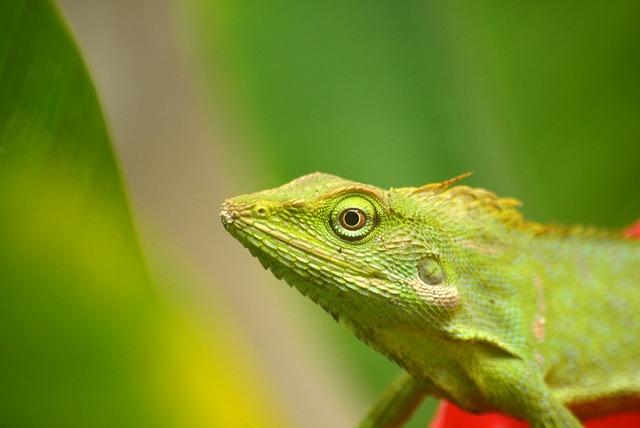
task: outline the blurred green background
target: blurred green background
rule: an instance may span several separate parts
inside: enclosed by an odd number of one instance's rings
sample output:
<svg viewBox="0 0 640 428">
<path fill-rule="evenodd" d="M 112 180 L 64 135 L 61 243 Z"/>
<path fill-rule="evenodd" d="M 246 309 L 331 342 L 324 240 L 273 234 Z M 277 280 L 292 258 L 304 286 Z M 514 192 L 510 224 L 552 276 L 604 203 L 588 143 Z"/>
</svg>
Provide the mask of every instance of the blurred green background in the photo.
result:
<svg viewBox="0 0 640 428">
<path fill-rule="evenodd" d="M 419 185 L 474 171 L 468 183 L 523 200 L 525 214 L 535 220 L 623 227 L 640 216 L 637 187 L 640 171 L 640 4 L 633 2 L 532 3 L 476 2 L 291 2 L 64 0 L 55 2 L 6 0 L 0 4 L 0 342 L 0 426 L 306 426 L 353 426 L 398 369 L 351 336 L 316 306 L 266 272 L 220 227 L 218 206 L 226 197 L 269 188 L 316 170 L 384 187 Z M 429 400 L 410 426 L 425 426 L 435 403 Z"/>
</svg>

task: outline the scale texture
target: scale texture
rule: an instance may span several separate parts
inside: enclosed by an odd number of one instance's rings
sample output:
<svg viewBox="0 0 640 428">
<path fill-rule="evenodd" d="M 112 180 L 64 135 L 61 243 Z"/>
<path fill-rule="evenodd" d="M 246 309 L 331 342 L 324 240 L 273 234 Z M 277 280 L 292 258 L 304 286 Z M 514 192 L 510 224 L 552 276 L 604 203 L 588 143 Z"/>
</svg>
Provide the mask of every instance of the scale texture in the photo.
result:
<svg viewBox="0 0 640 428">
<path fill-rule="evenodd" d="M 367 344 L 401 366 L 424 393 L 447 399 L 469 412 L 501 412 L 540 427 L 580 426 L 579 420 L 640 407 L 640 242 L 591 228 L 547 226 L 525 220 L 518 210 L 518 200 L 498 197 L 487 190 L 455 185 L 464 175 L 442 183 L 386 190 L 315 172 L 278 188 L 225 200 L 220 215 L 224 227 L 268 269 L 314 301 Z"/>
</svg>

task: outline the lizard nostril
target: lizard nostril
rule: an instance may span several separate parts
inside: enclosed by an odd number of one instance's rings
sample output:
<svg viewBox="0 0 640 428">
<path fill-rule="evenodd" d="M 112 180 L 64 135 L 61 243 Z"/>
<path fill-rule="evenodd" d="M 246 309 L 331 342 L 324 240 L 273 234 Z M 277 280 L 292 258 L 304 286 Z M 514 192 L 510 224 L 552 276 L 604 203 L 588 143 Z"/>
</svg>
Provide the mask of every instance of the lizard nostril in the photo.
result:
<svg viewBox="0 0 640 428">
<path fill-rule="evenodd" d="M 257 217 L 260 218 L 265 218 L 269 216 L 270 215 L 270 211 L 268 207 L 264 205 L 256 205 L 252 210 L 252 214 Z"/>
</svg>

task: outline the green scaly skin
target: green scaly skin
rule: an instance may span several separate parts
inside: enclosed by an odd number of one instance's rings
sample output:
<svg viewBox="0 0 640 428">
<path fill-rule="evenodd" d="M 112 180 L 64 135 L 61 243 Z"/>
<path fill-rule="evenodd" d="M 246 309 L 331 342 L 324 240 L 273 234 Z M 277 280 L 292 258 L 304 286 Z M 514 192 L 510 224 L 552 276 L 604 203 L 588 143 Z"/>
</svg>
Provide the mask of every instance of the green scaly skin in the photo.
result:
<svg viewBox="0 0 640 428">
<path fill-rule="evenodd" d="M 545 226 L 523 220 L 514 199 L 499 198 L 486 190 L 452 185 L 466 176 L 417 188 L 382 189 L 315 172 L 278 188 L 230 199 L 222 203 L 221 219 L 226 229 L 268 269 L 320 305 L 367 344 L 401 366 L 407 372 L 369 413 L 362 426 L 395 426 L 405 419 L 424 394 L 445 398 L 471 412 L 497 411 L 527 421 L 534 427 L 581 427 L 579 420 L 640 407 L 640 243 L 590 229 Z"/>
</svg>

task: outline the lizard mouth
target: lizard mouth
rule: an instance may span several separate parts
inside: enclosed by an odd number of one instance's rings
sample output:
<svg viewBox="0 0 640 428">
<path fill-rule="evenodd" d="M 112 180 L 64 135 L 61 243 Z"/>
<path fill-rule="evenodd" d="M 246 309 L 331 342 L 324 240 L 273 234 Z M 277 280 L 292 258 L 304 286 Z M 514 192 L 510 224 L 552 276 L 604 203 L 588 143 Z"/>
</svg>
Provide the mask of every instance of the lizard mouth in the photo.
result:
<svg viewBox="0 0 640 428">
<path fill-rule="evenodd" d="M 313 297 L 309 294 L 313 289 L 326 288 L 330 284 L 347 292 L 354 292 L 369 297 L 376 295 L 394 302 L 404 289 L 400 284 L 410 285 L 403 278 L 380 265 L 363 259 L 356 250 L 334 247 L 329 242 L 315 243 L 296 234 L 283 231 L 282 224 L 275 225 L 270 222 L 267 217 L 256 208 L 256 204 L 247 204 L 231 199 L 223 202 L 219 216 L 224 227 L 233 236 L 259 260 L 263 267 L 269 270 L 278 278 L 297 288 L 320 304 L 321 297 L 314 291 Z M 314 282 L 315 286 L 309 286 L 310 282 Z M 310 234 L 309 230 L 305 229 L 305 233 Z"/>
<path fill-rule="evenodd" d="M 296 257 L 304 261 L 308 265 L 314 264 L 332 266 L 340 271 L 353 277 L 363 277 L 381 279 L 385 276 L 375 267 L 365 264 L 358 264 L 354 261 L 347 261 L 328 250 L 276 229 L 257 218 L 253 217 L 250 207 L 243 206 L 231 199 L 227 199 L 221 206 L 220 218 L 223 225 L 231 234 L 244 236 L 243 245 L 251 251 L 260 250 L 277 257 L 275 253 L 282 257 L 278 248 L 282 246 L 295 250 Z M 270 245 L 263 237 L 268 237 L 273 240 Z M 293 255 L 289 250 L 289 256 Z M 254 239 L 246 239 L 248 237 Z"/>
<path fill-rule="evenodd" d="M 227 229 L 234 223 L 234 219 L 239 218 L 239 212 L 235 209 L 235 205 L 232 200 L 229 199 L 224 201 L 221 207 L 221 210 L 219 214 L 223 226 Z"/>
<path fill-rule="evenodd" d="M 227 228 L 232 225 L 233 221 L 233 216 L 228 211 L 222 210 L 220 213 L 220 217 L 223 225 L 226 229 Z"/>
</svg>

